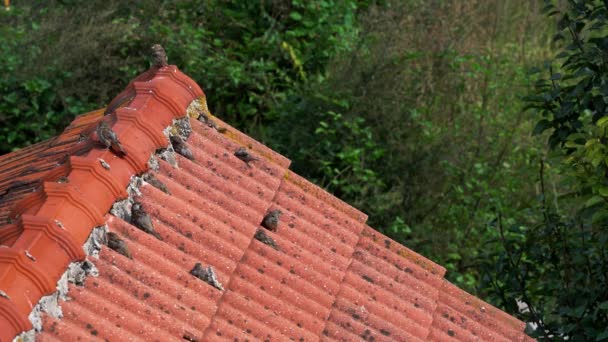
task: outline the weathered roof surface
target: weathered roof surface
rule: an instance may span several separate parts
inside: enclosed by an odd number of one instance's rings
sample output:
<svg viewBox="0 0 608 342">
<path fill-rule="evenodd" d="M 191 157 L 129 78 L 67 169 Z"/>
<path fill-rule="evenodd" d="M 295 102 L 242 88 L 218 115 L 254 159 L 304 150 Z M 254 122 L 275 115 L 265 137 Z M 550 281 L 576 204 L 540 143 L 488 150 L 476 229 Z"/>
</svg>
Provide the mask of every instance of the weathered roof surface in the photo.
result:
<svg viewBox="0 0 608 342">
<path fill-rule="evenodd" d="M 43 142 L 0 156 L 0 226 L 7 224 L 12 220 L 7 216 L 18 202 L 39 189 L 43 181 L 57 179 L 67 174 L 68 170 L 66 166 L 70 155 L 81 155 L 91 149 L 92 145 L 88 140 L 82 138 L 80 134 L 87 131 L 102 116 L 103 110 L 97 110 L 77 117 L 64 131 L 61 135 Z"/>
<path fill-rule="evenodd" d="M 41 297 L 55 291 L 55 284 L 70 262 L 88 258 L 100 275 L 88 277 L 83 284 L 69 284 L 69 301 L 60 301 L 62 316 L 43 314 L 42 331 L 37 334 L 37 340 L 164 340 L 217 341 L 294 340 L 298 341 L 339 340 L 395 341 L 408 340 L 525 340 L 524 323 L 459 289 L 444 279 L 445 269 L 366 226 L 367 216 L 289 170 L 289 160 L 207 113 L 219 129 L 190 117 L 192 132 L 185 143 L 193 153 L 193 161 L 176 154 L 176 165 L 157 157 L 158 171 L 150 171 L 168 188 L 168 194 L 143 181 L 135 198 L 149 215 L 160 239 L 139 229 L 125 219 L 107 213 L 114 201 L 128 196 L 126 189 L 131 177 L 148 171 L 148 157 L 169 144 L 162 132 L 174 119 L 185 117 L 188 105 L 203 94 L 198 86 L 173 65 L 147 74 L 143 81 L 133 82 L 123 94 L 135 95 L 127 106 L 116 110 L 114 126 L 128 154 L 122 158 L 94 144 L 75 139 L 102 118 L 100 110 L 80 117 L 58 138 L 0 157 L 0 185 L 22 179 L 43 185 L 23 191 L 35 200 L 24 201 L 24 193 L 10 190 L 0 209 L 0 217 L 13 217 L 14 223 L 0 227 L 0 243 L 8 247 L 0 249 L 0 288 L 9 298 L 0 297 L 0 340 L 4 341 L 33 326 L 26 317 Z M 127 243 L 132 259 L 104 246 L 97 256 L 86 256 L 81 247 L 94 226 L 104 225 Z M 189 274 L 196 263 L 214 268 L 221 290 Z M 277 209 L 283 212 L 276 232 L 259 226 L 265 214 Z M 233 153 L 242 146 L 259 159 L 246 164 Z M 255 239 L 259 229 L 271 239 Z M 112 166 L 109 170 L 100 166 L 100 158 Z M 57 184 L 56 179 L 66 176 L 70 182 Z M 30 163 L 38 172 L 28 174 Z"/>
</svg>

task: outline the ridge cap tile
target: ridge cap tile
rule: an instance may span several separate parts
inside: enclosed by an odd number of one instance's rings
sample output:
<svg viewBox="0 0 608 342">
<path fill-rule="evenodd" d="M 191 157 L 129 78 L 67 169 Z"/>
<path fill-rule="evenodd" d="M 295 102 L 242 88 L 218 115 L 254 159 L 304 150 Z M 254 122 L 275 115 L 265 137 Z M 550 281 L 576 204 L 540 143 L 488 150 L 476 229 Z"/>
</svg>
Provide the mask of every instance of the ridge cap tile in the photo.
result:
<svg viewBox="0 0 608 342">
<path fill-rule="evenodd" d="M 109 150 L 92 145 L 84 155 L 76 156 L 70 148 L 64 155 L 70 157 L 65 171 L 67 183 L 33 180 L 37 185 L 31 187 L 38 195 L 29 196 L 10 211 L 19 218 L 16 224 L 8 226 L 10 232 L 4 233 L 4 227 L 0 227 L 1 244 L 8 244 L 8 248 L 0 248 L 0 288 L 7 297 L 0 298 L 0 341 L 10 340 L 21 331 L 31 328 L 28 315 L 40 298 L 52 292 L 57 281 L 70 262 L 85 259 L 82 245 L 95 225 L 104 224 L 104 215 L 116 200 L 127 195 L 125 190 L 131 177 L 147 169 L 148 157 L 158 148 L 168 144 L 161 131 L 172 123 L 172 119 L 183 117 L 191 101 L 204 93 L 193 81 L 174 66 L 168 66 L 157 70 L 142 73 L 148 79 L 144 88 L 132 81 L 128 87 L 134 88 L 136 93 L 131 105 L 138 104 L 134 112 L 122 109 L 117 113 L 109 113 L 110 119 L 115 118 L 113 128 L 120 133 L 122 143 L 127 149 L 126 158 L 119 158 Z M 92 133 L 91 126 L 104 117 L 99 117 L 101 109 L 76 118 L 59 136 L 31 147 L 1 157 L 0 162 L 4 165 L 20 163 L 54 146 L 60 147 L 65 141 L 72 141 L 72 131 L 79 127 L 87 127 L 79 134 Z M 62 164 L 51 165 L 41 178 L 46 179 L 48 174 L 63 166 Z M 110 165 L 110 169 L 102 168 L 99 159 Z M 60 250 L 64 251 L 61 257 L 56 252 Z M 35 173 L 38 169 L 29 167 Z"/>
</svg>

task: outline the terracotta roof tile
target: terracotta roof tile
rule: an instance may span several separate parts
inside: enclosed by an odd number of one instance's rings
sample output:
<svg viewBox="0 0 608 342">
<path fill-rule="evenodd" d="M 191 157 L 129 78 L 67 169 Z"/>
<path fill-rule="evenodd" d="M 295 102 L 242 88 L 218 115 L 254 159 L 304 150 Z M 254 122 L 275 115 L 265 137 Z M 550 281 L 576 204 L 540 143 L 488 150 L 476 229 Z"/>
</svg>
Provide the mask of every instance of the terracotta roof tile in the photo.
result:
<svg viewBox="0 0 608 342">
<path fill-rule="evenodd" d="M 60 300 L 63 318 L 42 315 L 42 331 L 37 333 L 37 340 L 183 340 L 198 341 L 293 340 L 297 341 L 338 340 L 398 341 L 403 340 L 524 340 L 523 323 L 444 281 L 445 269 L 365 225 L 368 216 L 287 169 L 291 161 L 208 113 L 203 91 L 173 65 L 144 72 L 110 103 L 107 116 L 100 110 L 78 117 L 59 137 L 0 157 L 0 239 L 7 248 L 0 249 L 0 288 L 9 298 L 0 298 L 0 341 L 8 340 L 21 331 L 33 327 L 27 318 L 39 297 L 55 292 L 55 284 L 71 262 L 88 259 L 99 276 L 90 275 L 82 284 L 69 284 L 69 301 Z M 132 259 L 104 246 L 97 256 L 86 256 L 83 246 L 94 226 L 104 225 L 127 245 Z M 120 158 L 88 138 L 101 118 L 110 122 L 128 153 Z M 172 135 L 180 130 L 173 120 L 188 116 L 192 132 L 184 142 L 194 156 L 193 160 L 165 151 L 169 143 L 163 132 L 169 126 Z M 160 238 L 146 233 L 129 222 L 130 213 L 119 213 L 123 205 L 128 207 L 135 201 L 142 205 Z M 205 282 L 190 273 L 196 263 L 212 268 L 219 283 Z M 261 227 L 261 221 L 270 210 L 280 210 L 282 214 L 276 232 Z M 133 181 L 143 172 L 150 172 L 167 187 L 168 194 L 149 183 Z M 233 154 L 242 146 L 258 159 L 247 164 Z M 114 202 L 129 197 L 117 206 L 116 216 L 107 213 Z M 156 171 L 149 170 L 148 159 L 156 152 Z M 99 159 L 110 165 L 110 170 L 103 167 Z M 195 120 L 202 113 L 208 120 Z M 61 177 L 67 177 L 67 182 L 56 182 Z"/>
<path fill-rule="evenodd" d="M 78 116 L 64 131 L 61 135 L 51 139 L 22 149 L 15 152 L 0 156 L 0 225 L 6 224 L 9 220 L 8 216 L 13 210 L 17 203 L 40 188 L 44 180 L 54 180 L 67 175 L 68 170 L 65 166 L 69 156 L 82 154 L 91 148 L 91 143 L 80 138 L 80 133 L 87 130 L 101 118 L 102 109 Z"/>
</svg>

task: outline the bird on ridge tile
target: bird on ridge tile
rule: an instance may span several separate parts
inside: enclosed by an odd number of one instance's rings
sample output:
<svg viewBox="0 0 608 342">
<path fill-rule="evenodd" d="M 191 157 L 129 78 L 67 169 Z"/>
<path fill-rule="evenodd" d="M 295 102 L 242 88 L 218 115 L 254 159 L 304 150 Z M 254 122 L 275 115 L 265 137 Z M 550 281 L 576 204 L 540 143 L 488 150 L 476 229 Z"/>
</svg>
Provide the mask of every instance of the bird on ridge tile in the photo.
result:
<svg viewBox="0 0 608 342">
<path fill-rule="evenodd" d="M 143 231 L 154 236 L 159 240 L 163 240 L 159 233 L 155 230 L 150 217 L 148 213 L 144 210 L 142 204 L 135 202 L 132 207 L 131 219 L 131 223 L 138 228 Z"/>
<path fill-rule="evenodd" d="M 253 237 L 257 240 L 271 247 L 276 250 L 278 250 L 279 249 L 275 241 L 262 230 L 258 229 Z"/>
<path fill-rule="evenodd" d="M 136 94 L 135 90 L 127 88 L 126 90 L 122 92 L 117 96 L 110 102 L 104 111 L 104 116 L 114 113 L 117 109 L 130 102 L 135 98 Z M 168 65 L 166 53 L 163 47 L 158 44 L 156 44 L 151 47 L 150 59 L 152 63 L 151 65 L 151 69 L 158 69 L 164 67 Z M 133 81 L 137 81 L 137 78 Z M 142 75 L 138 76 L 141 77 Z"/>
<path fill-rule="evenodd" d="M 176 135 L 171 135 L 170 138 L 171 143 L 175 152 L 183 156 L 188 159 L 193 160 L 194 160 L 194 157 L 192 152 L 181 137 Z"/>
<path fill-rule="evenodd" d="M 260 159 L 255 157 L 244 147 L 240 147 L 235 151 L 234 155 L 241 160 L 249 167 L 250 167 L 249 163 L 253 161 L 256 161 Z"/>
<path fill-rule="evenodd" d="M 271 231 L 277 231 L 279 222 L 280 221 L 280 217 L 282 214 L 281 210 L 275 209 L 276 210 L 272 210 L 266 214 L 261 223 L 261 226 Z"/>
<path fill-rule="evenodd" d="M 143 180 L 145 181 L 156 188 L 164 192 L 165 193 L 170 195 L 171 193 L 165 184 L 158 179 L 153 173 L 149 172 L 143 175 Z"/>
<path fill-rule="evenodd" d="M 107 235 L 107 246 L 113 250 L 126 257 L 130 259 L 133 259 L 129 249 L 127 245 L 116 233 L 112 232 L 108 232 Z"/>
<path fill-rule="evenodd" d="M 111 128 L 105 121 L 101 121 L 98 125 L 96 131 L 99 141 L 108 148 L 111 148 L 116 154 L 121 155 L 126 155 L 126 153 L 119 141 L 119 140 L 116 134 Z"/>
<path fill-rule="evenodd" d="M 159 44 L 154 44 L 151 48 L 151 55 L 152 67 L 155 67 L 159 68 L 163 67 L 168 66 L 168 61 L 166 53 L 163 47 Z"/>
<path fill-rule="evenodd" d="M 224 290 L 223 286 L 219 281 L 215 272 L 212 266 L 210 266 L 203 268 L 201 263 L 197 262 L 194 267 L 189 273 L 202 280 L 219 290 Z"/>
</svg>

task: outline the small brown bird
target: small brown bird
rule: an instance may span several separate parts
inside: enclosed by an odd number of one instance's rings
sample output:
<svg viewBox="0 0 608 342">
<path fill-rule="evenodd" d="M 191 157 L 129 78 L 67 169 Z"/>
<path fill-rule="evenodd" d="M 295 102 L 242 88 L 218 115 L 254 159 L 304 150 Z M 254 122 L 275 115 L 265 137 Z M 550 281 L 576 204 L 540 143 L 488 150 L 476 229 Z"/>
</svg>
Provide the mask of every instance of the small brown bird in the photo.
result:
<svg viewBox="0 0 608 342">
<path fill-rule="evenodd" d="M 224 290 L 222 285 L 217 278 L 217 276 L 212 266 L 208 266 L 207 268 L 203 268 L 201 263 L 197 262 L 194 267 L 189 273 L 202 280 L 219 290 Z"/>
<path fill-rule="evenodd" d="M 126 155 L 126 153 L 121 145 L 117 136 L 115 132 L 111 128 L 105 121 L 101 121 L 98 125 L 96 131 L 99 141 L 108 148 L 111 148 L 116 154 L 121 155 Z"/>
<path fill-rule="evenodd" d="M 127 245 L 116 233 L 112 232 L 108 232 L 107 235 L 107 246 L 118 253 L 132 260 L 132 256 Z"/>
<path fill-rule="evenodd" d="M 167 194 L 171 194 L 169 190 L 166 185 L 157 178 L 156 177 L 153 173 L 149 172 L 143 175 L 143 180 L 160 190 Z"/>
<path fill-rule="evenodd" d="M 279 222 L 280 221 L 280 217 L 282 214 L 281 210 L 276 209 L 272 210 L 266 214 L 261 223 L 261 226 L 271 231 L 277 231 Z"/>
<path fill-rule="evenodd" d="M 163 47 L 159 44 L 154 44 L 151 48 L 151 56 L 152 66 L 158 68 L 167 66 L 168 64 L 167 56 L 165 51 Z"/>
<path fill-rule="evenodd" d="M 183 156 L 188 159 L 193 160 L 194 160 L 194 157 L 192 152 L 181 137 L 176 135 L 174 135 L 169 137 L 172 145 L 175 152 Z"/>
<path fill-rule="evenodd" d="M 141 230 L 156 237 L 157 239 L 162 241 L 164 239 L 160 235 L 154 228 L 152 221 L 148 213 L 144 210 L 142 204 L 135 202 L 132 207 L 131 220 L 132 224 L 137 227 Z"/>
<path fill-rule="evenodd" d="M 258 229 L 253 237 L 257 240 L 271 247 L 276 250 L 280 250 L 279 249 L 276 243 L 271 237 L 267 235 L 265 231 Z"/>
<path fill-rule="evenodd" d="M 210 127 L 210 128 L 217 129 L 218 127 L 216 123 L 214 121 L 210 119 L 206 113 L 200 113 L 198 120 L 202 123 Z"/>
<path fill-rule="evenodd" d="M 247 166 L 250 167 L 249 163 L 253 161 L 256 161 L 260 159 L 251 155 L 247 149 L 243 147 L 239 147 L 235 152 L 234 155 L 241 160 L 244 161 Z"/>
</svg>

